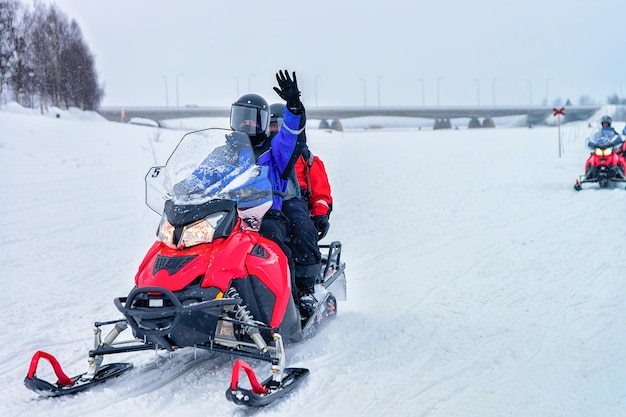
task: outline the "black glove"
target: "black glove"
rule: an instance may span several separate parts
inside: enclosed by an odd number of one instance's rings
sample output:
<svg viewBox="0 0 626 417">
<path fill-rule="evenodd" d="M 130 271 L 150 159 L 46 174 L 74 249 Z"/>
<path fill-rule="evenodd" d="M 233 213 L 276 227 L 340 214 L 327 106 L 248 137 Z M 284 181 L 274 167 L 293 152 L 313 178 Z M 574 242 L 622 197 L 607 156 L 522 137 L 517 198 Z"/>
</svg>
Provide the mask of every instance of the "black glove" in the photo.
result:
<svg viewBox="0 0 626 417">
<path fill-rule="evenodd" d="M 296 75 L 293 71 L 293 81 L 286 69 L 284 72 L 281 70 L 275 75 L 279 86 L 273 88 L 282 99 L 286 101 L 286 105 L 291 112 L 296 115 L 302 114 L 304 111 L 304 107 L 300 99 L 300 92 L 298 88 Z"/>
<path fill-rule="evenodd" d="M 316 216 L 312 217 L 312 220 L 318 232 L 318 240 L 320 240 L 324 238 L 328 232 L 330 226 L 329 219 L 327 215 L 319 215 L 321 216 Z"/>
</svg>

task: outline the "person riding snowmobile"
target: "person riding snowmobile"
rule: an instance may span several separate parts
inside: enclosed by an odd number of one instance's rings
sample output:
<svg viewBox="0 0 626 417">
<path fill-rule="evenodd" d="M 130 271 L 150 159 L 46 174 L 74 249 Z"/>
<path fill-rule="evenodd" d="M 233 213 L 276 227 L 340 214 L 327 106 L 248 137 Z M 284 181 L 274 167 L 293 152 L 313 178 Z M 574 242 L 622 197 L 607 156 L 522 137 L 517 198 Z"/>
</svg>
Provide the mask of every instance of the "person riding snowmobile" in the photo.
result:
<svg viewBox="0 0 626 417">
<path fill-rule="evenodd" d="M 305 143 L 301 154 L 298 157 L 294 168 L 295 176 L 292 180 L 300 190 L 300 194 L 284 200 L 282 210 L 289 221 L 289 238 L 288 245 L 291 251 L 295 269 L 295 278 L 299 293 L 300 306 L 301 312 L 305 318 L 314 310 L 316 301 L 314 294 L 314 287 L 317 276 L 321 268 L 321 254 L 317 243 L 327 234 L 329 227 L 328 217 L 332 207 L 332 198 L 330 194 L 330 187 L 323 163 L 318 158 L 313 156 Z M 281 103 L 275 103 L 270 106 L 270 134 L 268 140 L 271 141 L 282 123 L 285 105 Z"/>
<path fill-rule="evenodd" d="M 303 151 L 301 156 L 296 163 L 296 172 L 303 197 L 307 199 L 312 220 L 318 232 L 318 240 L 324 239 L 330 228 L 329 218 L 332 208 L 333 203 L 330 186 L 324 164 L 317 156 L 312 154 L 307 146 Z"/>
<path fill-rule="evenodd" d="M 277 134 L 281 127 L 283 122 L 285 105 L 284 103 L 274 103 L 270 105 L 270 117 L 268 131 L 268 139 L 270 140 Z"/>
<path fill-rule="evenodd" d="M 249 135 L 258 164 L 267 166 L 271 169 L 269 174 L 274 193 L 272 207 L 264 216 L 261 222 L 259 233 L 279 244 L 289 260 L 292 283 L 292 288 L 296 291 L 295 295 L 303 319 L 307 319 L 315 308 L 317 301 L 314 296 L 315 279 L 321 267 L 321 256 L 316 245 L 317 259 L 304 278 L 295 262 L 289 239 L 290 221 L 283 210 L 286 202 L 300 197 L 299 189 L 290 178 L 294 176 L 294 166 L 306 143 L 305 128 L 306 121 L 305 110 L 300 98 L 295 71 L 292 80 L 287 70 L 276 75 L 280 88 L 273 88 L 286 102 L 282 123 L 276 133 L 268 136 L 269 129 L 270 107 L 265 99 L 256 94 L 247 94 L 241 97 L 232 105 L 230 123 L 232 129 L 244 131 Z M 295 259 L 301 259 L 297 253 Z"/>
<path fill-rule="evenodd" d="M 606 115 L 600 119 L 601 128 L 593 133 L 587 140 L 587 147 L 592 151 L 585 164 L 585 172 L 583 182 L 596 182 L 601 181 L 601 187 L 605 186 L 610 181 L 622 181 L 626 179 L 625 175 L 626 169 L 626 160 L 624 156 L 624 140 L 612 126 L 612 120 L 610 116 Z M 574 187 L 577 191 L 581 189 L 579 181 Z M 600 172 L 604 173 L 600 179 Z"/>
<path fill-rule="evenodd" d="M 612 119 L 609 115 L 605 115 L 600 119 L 601 127 L 601 135 L 610 138 L 614 138 L 619 143 L 612 148 L 614 152 L 622 153 L 626 150 L 623 149 L 624 140 L 619 134 L 612 126 Z M 593 150 L 596 147 L 593 141 L 589 140 L 587 143 L 588 147 Z"/>
<path fill-rule="evenodd" d="M 310 215 L 318 233 L 317 241 L 323 239 L 328 232 L 330 225 L 328 221 L 329 216 L 332 209 L 332 201 L 331 190 L 325 167 L 321 159 L 312 153 L 307 144 L 305 144 L 301 155 L 297 160 L 294 168 L 296 173 L 298 183 L 302 197 L 308 201 Z M 284 109 L 284 104 L 280 103 L 275 103 L 269 106 L 271 110 L 270 119 L 270 140 L 278 130 L 282 121 Z"/>
</svg>

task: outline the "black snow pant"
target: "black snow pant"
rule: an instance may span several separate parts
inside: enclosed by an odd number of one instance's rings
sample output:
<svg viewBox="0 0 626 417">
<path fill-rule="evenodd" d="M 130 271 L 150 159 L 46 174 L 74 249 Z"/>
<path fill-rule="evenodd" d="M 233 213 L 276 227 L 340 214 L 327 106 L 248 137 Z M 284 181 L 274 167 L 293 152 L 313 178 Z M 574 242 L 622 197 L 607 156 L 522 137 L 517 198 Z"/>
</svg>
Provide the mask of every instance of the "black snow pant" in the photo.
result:
<svg viewBox="0 0 626 417">
<path fill-rule="evenodd" d="M 288 220 L 288 234 L 289 238 L 287 244 L 290 250 L 295 267 L 295 281 L 300 293 L 311 293 L 312 287 L 316 284 L 316 279 L 321 268 L 321 254 L 318 245 L 318 233 L 311 219 L 307 201 L 301 198 L 294 198 L 283 201 L 282 211 L 286 216 Z"/>
<path fill-rule="evenodd" d="M 275 209 L 271 209 L 263 216 L 259 230 L 260 235 L 273 241 L 278 244 L 285 254 L 288 260 L 289 265 L 292 293 L 294 300 L 298 299 L 296 290 L 295 269 L 290 248 L 287 244 L 288 238 L 289 222 L 286 216 L 282 211 Z"/>
</svg>

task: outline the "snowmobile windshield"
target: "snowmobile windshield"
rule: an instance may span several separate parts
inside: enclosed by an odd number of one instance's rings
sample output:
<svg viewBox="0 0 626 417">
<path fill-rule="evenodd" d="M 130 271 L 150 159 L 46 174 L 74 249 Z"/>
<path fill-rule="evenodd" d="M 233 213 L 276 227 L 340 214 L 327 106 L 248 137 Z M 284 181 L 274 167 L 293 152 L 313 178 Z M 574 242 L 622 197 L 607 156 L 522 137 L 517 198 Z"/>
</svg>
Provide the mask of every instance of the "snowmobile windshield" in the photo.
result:
<svg viewBox="0 0 626 417">
<path fill-rule="evenodd" d="M 619 135 L 612 130 L 603 129 L 599 129 L 594 132 L 588 140 L 588 147 L 593 149 L 594 148 L 601 148 L 603 149 L 620 145 L 622 141 Z"/>
<path fill-rule="evenodd" d="M 272 187 L 267 175 L 267 167 L 256 165 L 252 148 L 248 135 L 242 132 L 223 129 L 208 129 L 185 134 L 163 167 L 152 167 L 146 177 L 146 202 L 149 207 L 159 214 L 163 212 L 165 201 L 171 200 L 177 205 L 201 204 L 213 200 L 231 200 L 236 201 L 239 209 L 244 210 L 267 204 L 272 200 Z"/>
</svg>

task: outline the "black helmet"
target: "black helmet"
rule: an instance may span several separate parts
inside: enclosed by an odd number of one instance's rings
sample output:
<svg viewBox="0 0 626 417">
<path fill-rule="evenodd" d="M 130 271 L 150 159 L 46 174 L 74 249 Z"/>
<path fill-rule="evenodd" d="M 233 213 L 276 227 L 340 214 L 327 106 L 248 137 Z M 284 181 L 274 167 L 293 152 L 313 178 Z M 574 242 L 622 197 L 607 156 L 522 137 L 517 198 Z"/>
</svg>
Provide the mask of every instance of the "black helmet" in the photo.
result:
<svg viewBox="0 0 626 417">
<path fill-rule="evenodd" d="M 279 130 L 283 122 L 284 113 L 285 107 L 285 103 L 274 103 L 270 105 L 269 135 L 272 138 Z"/>
<path fill-rule="evenodd" d="M 283 103 L 274 103 L 270 105 L 270 121 L 275 120 L 280 118 L 281 120 L 284 116 L 285 104 Z"/>
<path fill-rule="evenodd" d="M 608 126 L 611 126 L 612 122 L 612 118 L 610 116 L 606 115 L 602 117 L 600 121 L 602 126 L 603 123 L 608 123 Z"/>
<path fill-rule="evenodd" d="M 266 100 L 259 95 L 250 93 L 242 96 L 231 106 L 230 125 L 233 130 L 242 131 L 248 134 L 249 136 L 264 135 L 268 127 L 269 121 L 269 106 Z"/>
</svg>

